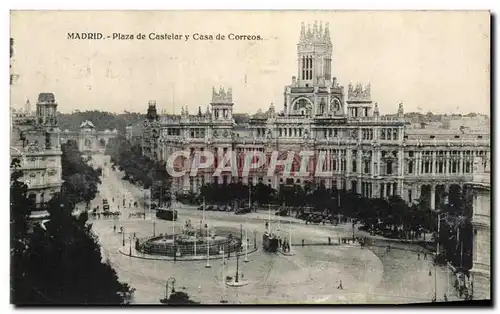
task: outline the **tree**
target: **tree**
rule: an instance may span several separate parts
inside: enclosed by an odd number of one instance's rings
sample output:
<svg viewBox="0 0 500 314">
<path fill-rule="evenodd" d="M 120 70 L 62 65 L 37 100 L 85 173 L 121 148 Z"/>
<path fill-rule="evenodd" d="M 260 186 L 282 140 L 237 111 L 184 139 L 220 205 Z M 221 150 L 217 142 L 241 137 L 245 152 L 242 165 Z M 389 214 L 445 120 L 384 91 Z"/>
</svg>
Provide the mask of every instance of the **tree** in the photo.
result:
<svg viewBox="0 0 500 314">
<path fill-rule="evenodd" d="M 93 234 L 85 213 L 77 217 L 72 215 L 75 200 L 83 197 L 78 190 L 72 188 L 74 183 L 64 183 L 61 193 L 56 195 L 47 204 L 50 220 L 35 225 L 30 234 L 27 229 L 27 200 L 26 196 L 27 188 L 25 184 L 17 180 L 21 176 L 16 170 L 17 163 L 13 161 L 13 171 L 11 177 L 11 202 L 13 242 L 11 252 L 11 296 L 13 304 L 20 305 L 51 304 L 49 305 L 70 304 L 121 304 L 130 302 L 134 290 L 126 284 L 119 282 L 116 273 L 108 262 L 103 263 L 100 249 L 97 238 Z M 89 169 L 82 166 L 83 160 L 81 155 L 76 156 L 67 147 L 63 149 L 62 164 L 64 177 L 73 179 L 77 170 L 85 172 Z"/>
<path fill-rule="evenodd" d="M 91 225 L 86 224 L 87 218 L 85 214 L 75 218 L 71 213 L 71 202 L 62 195 L 57 195 L 49 203 L 50 220 L 42 226 L 37 225 L 31 234 L 26 257 L 22 265 L 23 279 L 13 294 L 14 303 L 22 305 L 33 304 L 120 304 L 129 302 L 132 291 L 128 285 L 120 283 L 115 272 L 108 263 L 103 263 L 99 245 L 97 239 L 91 232 Z M 17 262 L 15 255 L 12 262 Z"/>
<path fill-rule="evenodd" d="M 164 304 L 171 305 L 190 305 L 199 304 L 199 302 L 196 302 L 190 299 L 189 295 L 187 293 L 180 291 L 176 291 L 178 292 L 173 292 L 169 297 L 168 299 L 161 299 L 160 302 Z"/>
<path fill-rule="evenodd" d="M 101 169 L 94 169 L 85 162 L 81 153 L 78 149 L 76 141 L 71 140 L 61 146 L 62 153 L 61 161 L 62 171 L 63 187 L 66 191 L 67 199 L 74 205 L 80 202 L 84 202 L 88 203 L 97 196 L 98 186 L 101 182 L 100 177 Z"/>
</svg>

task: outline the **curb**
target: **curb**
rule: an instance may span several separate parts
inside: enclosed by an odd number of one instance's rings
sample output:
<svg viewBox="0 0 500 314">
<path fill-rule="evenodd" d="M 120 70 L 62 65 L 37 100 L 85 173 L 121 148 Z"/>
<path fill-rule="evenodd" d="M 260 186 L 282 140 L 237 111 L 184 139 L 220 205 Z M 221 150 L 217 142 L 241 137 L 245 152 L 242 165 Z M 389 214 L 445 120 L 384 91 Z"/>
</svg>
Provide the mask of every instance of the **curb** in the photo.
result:
<svg viewBox="0 0 500 314">
<path fill-rule="evenodd" d="M 160 261 L 173 262 L 175 258 L 167 256 L 156 257 L 153 255 L 147 255 L 143 256 L 137 255 L 129 255 L 128 248 L 119 247 L 118 252 L 127 257 L 129 257 L 146 260 L 155 260 Z M 195 257 L 197 258 L 191 257 L 185 258 L 181 257 L 175 259 L 175 261 L 182 262 L 203 261 L 207 260 L 206 256 Z M 209 260 L 219 260 L 223 259 L 223 255 L 211 255 Z M 257 249 L 248 250 L 247 254 L 249 255 L 258 251 L 258 247 Z M 244 257 L 246 253 L 243 253 L 236 254 L 240 257 Z M 132 252 L 137 254 L 136 249 Z M 232 257 L 237 257 L 233 253 Z"/>
</svg>

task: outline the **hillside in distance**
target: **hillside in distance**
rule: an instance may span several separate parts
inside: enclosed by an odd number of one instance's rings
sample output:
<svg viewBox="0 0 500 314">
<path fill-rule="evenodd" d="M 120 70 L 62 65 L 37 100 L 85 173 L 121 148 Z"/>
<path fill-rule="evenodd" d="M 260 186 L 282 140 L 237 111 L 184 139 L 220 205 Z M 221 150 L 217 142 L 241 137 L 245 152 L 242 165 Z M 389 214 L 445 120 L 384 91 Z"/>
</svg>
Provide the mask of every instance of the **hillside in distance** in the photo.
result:
<svg viewBox="0 0 500 314">
<path fill-rule="evenodd" d="M 78 131 L 81 123 L 87 120 L 91 121 L 99 132 L 107 129 L 111 130 L 116 129 L 124 135 L 126 126 L 137 124 L 145 119 L 145 114 L 126 112 L 118 114 L 102 111 L 94 110 L 92 111 L 76 111 L 72 113 L 59 113 L 59 128 L 64 131 L 66 129 L 73 131 Z"/>
</svg>

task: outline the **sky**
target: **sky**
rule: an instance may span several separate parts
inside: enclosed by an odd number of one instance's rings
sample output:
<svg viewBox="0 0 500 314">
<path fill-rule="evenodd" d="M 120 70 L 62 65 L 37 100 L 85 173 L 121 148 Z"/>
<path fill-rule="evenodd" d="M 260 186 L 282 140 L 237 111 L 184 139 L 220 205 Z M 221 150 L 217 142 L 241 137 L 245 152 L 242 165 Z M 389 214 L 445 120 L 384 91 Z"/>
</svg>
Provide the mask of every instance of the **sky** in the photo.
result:
<svg viewBox="0 0 500 314">
<path fill-rule="evenodd" d="M 149 100 L 156 100 L 158 110 L 179 114 L 182 106 L 188 106 L 190 112 L 195 113 L 200 104 L 204 109 L 211 102 L 212 87 L 232 87 L 235 112 L 255 113 L 259 108 L 267 109 L 272 101 L 278 110 L 282 110 L 284 86 L 291 83 L 291 77 L 297 74 L 297 43 L 299 38 L 301 23 L 328 22 L 333 47 L 332 62 L 332 75 L 347 89 L 348 82 L 365 84 L 371 83 L 372 100 L 378 102 L 381 114 L 395 113 L 401 101 L 406 112 L 414 111 L 443 113 L 468 112 L 490 113 L 490 17 L 487 11 L 422 11 L 418 12 L 362 11 L 98 11 L 12 11 L 11 16 L 11 37 L 15 39 L 12 69 L 20 77 L 11 89 L 11 105 L 20 109 L 28 98 L 34 106 L 38 94 L 42 92 L 54 92 L 60 112 L 99 110 L 121 113 L 125 110 L 135 112 L 146 112 Z M 212 40 L 111 40 L 74 40 L 66 38 L 69 32 L 100 32 L 106 37 L 116 33 L 129 34 L 148 33 L 192 35 L 196 33 L 216 36 L 220 34 L 260 35 L 263 39 L 258 41 Z"/>
</svg>

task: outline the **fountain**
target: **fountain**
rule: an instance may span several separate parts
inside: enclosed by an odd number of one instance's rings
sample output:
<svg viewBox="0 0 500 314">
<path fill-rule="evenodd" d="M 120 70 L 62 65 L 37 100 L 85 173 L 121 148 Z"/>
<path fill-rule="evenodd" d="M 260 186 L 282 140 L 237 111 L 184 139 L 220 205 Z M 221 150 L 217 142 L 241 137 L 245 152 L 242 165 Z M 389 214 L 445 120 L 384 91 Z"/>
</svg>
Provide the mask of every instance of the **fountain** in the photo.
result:
<svg viewBox="0 0 500 314">
<path fill-rule="evenodd" d="M 182 257 L 193 257 L 206 258 L 208 253 L 210 256 L 219 255 L 221 251 L 240 252 L 241 248 L 239 244 L 240 239 L 233 236 L 236 230 L 224 228 L 209 228 L 206 223 L 203 227 L 201 222 L 196 228 L 191 222 L 191 220 L 186 220 L 181 232 L 174 234 L 163 234 L 140 240 L 136 245 L 136 250 L 145 254 Z"/>
</svg>

